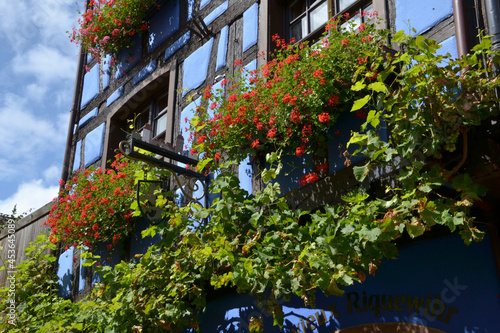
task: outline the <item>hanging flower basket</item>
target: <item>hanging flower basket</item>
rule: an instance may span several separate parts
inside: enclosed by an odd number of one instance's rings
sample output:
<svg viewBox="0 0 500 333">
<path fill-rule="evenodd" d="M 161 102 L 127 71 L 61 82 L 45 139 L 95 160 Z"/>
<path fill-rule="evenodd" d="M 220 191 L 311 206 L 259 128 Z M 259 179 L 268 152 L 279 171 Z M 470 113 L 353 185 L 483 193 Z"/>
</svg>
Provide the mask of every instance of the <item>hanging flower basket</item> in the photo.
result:
<svg viewBox="0 0 500 333">
<path fill-rule="evenodd" d="M 156 5 L 156 0 L 91 0 L 87 10 L 78 21 L 79 27 L 73 29 L 70 35 L 71 42 L 82 45 L 84 49 L 100 62 L 103 54 L 108 54 L 113 55 L 110 64 L 113 68 L 118 62 L 117 56 L 120 50 L 131 46 L 132 42 L 131 37 L 138 33 L 148 30 L 148 25 L 147 18 Z"/>
<path fill-rule="evenodd" d="M 365 23 L 358 26 L 348 21 L 349 17 L 341 17 L 328 22 L 325 33 L 318 43 L 312 45 L 287 43 L 276 35 L 272 37 L 279 49 L 270 61 L 259 69 L 249 73 L 243 69 L 234 76 L 221 82 L 224 92 L 214 92 L 211 86 L 206 88 L 204 96 L 205 103 L 198 107 L 191 124 L 193 147 L 192 153 L 202 153 L 205 164 L 217 169 L 227 160 L 242 161 L 248 156 L 259 156 L 264 152 L 281 150 L 299 157 L 305 154 L 312 156 L 326 155 L 329 128 L 333 128 L 341 113 L 350 111 L 354 102 L 366 93 L 360 89 L 353 89 L 353 83 L 362 76 L 368 85 L 379 81 L 375 58 L 384 57 L 385 50 L 381 46 L 386 42 L 388 31 L 376 29 L 377 18 L 368 18 Z M 313 174 L 302 182 L 309 183 L 317 179 L 317 175 Z M 317 166 L 323 170 L 329 169 L 323 164 Z M 239 59 L 234 66 L 239 66 L 243 63 Z"/>
</svg>

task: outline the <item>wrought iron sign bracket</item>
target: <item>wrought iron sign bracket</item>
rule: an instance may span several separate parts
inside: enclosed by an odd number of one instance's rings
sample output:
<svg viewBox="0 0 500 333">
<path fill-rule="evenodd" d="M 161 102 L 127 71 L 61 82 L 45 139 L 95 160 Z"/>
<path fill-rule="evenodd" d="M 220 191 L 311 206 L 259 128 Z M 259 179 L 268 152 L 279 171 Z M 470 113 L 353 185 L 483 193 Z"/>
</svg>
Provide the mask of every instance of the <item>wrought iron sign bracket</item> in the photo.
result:
<svg viewBox="0 0 500 333">
<path fill-rule="evenodd" d="M 170 162 L 165 161 L 164 158 L 173 161 L 195 166 L 198 164 L 198 160 L 185 156 L 179 154 L 175 152 L 141 140 L 131 136 L 129 140 L 121 141 L 119 145 L 118 151 L 122 153 L 127 158 L 144 162 L 150 165 L 171 171 L 175 181 L 185 197 L 191 201 L 196 202 L 207 207 L 208 203 L 208 184 L 209 176 L 194 171 L 190 169 L 181 167 Z M 199 185 L 195 184 L 198 180 L 202 182 L 204 190 L 203 196 L 195 198 L 188 193 L 185 189 L 186 186 L 193 192 L 197 190 Z M 139 150 L 147 151 L 156 155 L 154 156 L 141 153 Z M 183 176 L 187 181 L 183 182 L 179 177 L 179 175 Z M 201 203 L 200 199 L 204 199 L 204 204 Z"/>
</svg>

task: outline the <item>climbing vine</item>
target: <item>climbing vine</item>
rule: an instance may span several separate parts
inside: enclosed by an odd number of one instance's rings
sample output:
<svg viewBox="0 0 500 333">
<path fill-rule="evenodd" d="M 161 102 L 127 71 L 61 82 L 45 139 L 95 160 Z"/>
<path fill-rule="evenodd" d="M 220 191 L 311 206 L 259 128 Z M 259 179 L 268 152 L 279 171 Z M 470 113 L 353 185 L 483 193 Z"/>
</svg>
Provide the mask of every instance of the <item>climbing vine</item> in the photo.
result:
<svg viewBox="0 0 500 333">
<path fill-rule="evenodd" d="M 333 123 L 320 121 L 324 111 L 335 119 L 337 110 L 325 104 L 307 113 L 307 99 L 321 94 L 323 103 L 329 103 L 325 96 L 338 95 L 336 81 L 324 80 L 331 93 L 319 81 L 307 88 L 308 93 L 292 95 L 293 103 L 286 97 L 293 89 L 279 91 L 278 108 L 255 106 L 243 96 L 253 92 L 235 78 L 229 94 L 215 106 L 213 118 L 207 116 L 207 107 L 201 106 L 193 123 L 195 148 L 206 154 L 198 166 L 200 172 L 218 168 L 218 174 L 210 186 L 210 192 L 216 196 L 208 208 L 197 204 L 175 205 L 172 192 L 157 190 L 153 205 L 161 208 L 163 218 L 143 232 L 143 237 L 159 235 L 161 239 L 136 261 L 122 262 L 113 267 L 96 267 L 102 277 L 88 299 L 74 303 L 55 297 L 54 278 L 47 270 L 45 297 L 37 293 L 21 294 L 18 311 L 31 314 L 20 318 L 16 331 L 51 331 L 120 332 L 151 332 L 196 330 L 210 290 L 228 287 L 238 292 L 258 295 L 264 309 L 273 315 L 275 325 L 282 326 L 284 314 L 278 300 L 287 300 L 294 295 L 303 299 L 306 306 L 314 306 L 314 294 L 319 289 L 326 295 L 343 295 L 343 287 L 366 280 L 366 274 L 374 274 L 384 258 L 395 258 L 398 252 L 394 241 L 404 236 L 417 237 L 437 225 L 444 225 L 452 232 L 458 230 L 466 243 L 481 240 L 483 234 L 476 226 L 469 209 L 485 193 L 462 168 L 467 157 L 467 132 L 497 113 L 495 91 L 500 82 L 492 72 L 492 63 L 498 55 L 491 52 L 489 39 L 484 37 L 471 53 L 459 59 L 437 54 L 439 44 L 423 37 L 409 37 L 400 32 L 393 39 L 401 51 L 383 52 L 383 38 L 364 51 L 361 62 L 357 53 L 346 63 L 355 64 L 353 71 L 338 84 L 350 95 L 343 102 L 352 112 L 366 108 L 366 123 L 357 131 L 352 133 L 349 144 L 357 148 L 354 154 L 361 154 L 366 160 L 352 169 L 360 185 L 341 198 L 341 203 L 326 205 L 316 211 L 292 210 L 275 177 L 286 168 L 282 160 L 286 154 L 295 154 L 303 140 L 287 140 L 288 127 L 299 139 L 304 137 L 292 118 L 319 128 Z M 268 75 L 258 71 L 253 74 L 256 86 L 270 82 L 291 82 L 298 69 L 311 67 L 308 56 L 328 60 L 330 48 L 304 45 L 295 48 L 286 46 L 287 53 L 272 62 L 275 71 L 279 62 L 299 53 L 290 64 L 282 64 L 283 71 Z M 262 155 L 264 189 L 251 194 L 245 191 L 232 171 L 247 155 L 257 153 Z M 30 249 L 32 255 L 26 264 L 19 267 L 24 282 L 40 268 L 32 264 L 41 254 Z M 391 180 L 383 191 L 369 191 L 367 186 L 382 176 Z M 333 61 L 322 62 L 323 76 L 339 70 Z M 272 145 L 271 151 L 256 151 L 252 144 L 257 139 Z M 84 252 L 85 265 L 94 266 L 99 258 L 95 254 Z M 334 38 L 336 29 L 345 29 L 332 20 L 325 38 Z M 250 327 L 255 332 L 262 332 L 262 322 L 256 317 Z M 224 126 L 226 135 L 237 141 L 225 143 L 217 125 Z M 289 126 L 282 132 L 270 122 L 274 118 Z M 376 129 L 387 126 L 390 136 L 384 141 Z M 355 39 L 366 30 L 340 32 Z M 65 309 L 48 316 L 40 310 L 50 308 Z M 252 106 L 252 114 L 239 114 L 243 105 Z M 329 42 L 342 48 L 346 43 L 342 39 Z M 255 93 L 258 102 L 273 97 Z M 262 133 L 256 126 L 265 119 Z M 204 133 L 217 129 L 216 137 Z M 294 118 L 295 107 L 299 107 L 299 118 Z M 223 118 L 228 116 L 232 119 L 228 126 Z M 56 259 L 49 256 L 42 259 L 51 262 Z M 277 133 L 268 135 L 274 127 Z"/>
</svg>

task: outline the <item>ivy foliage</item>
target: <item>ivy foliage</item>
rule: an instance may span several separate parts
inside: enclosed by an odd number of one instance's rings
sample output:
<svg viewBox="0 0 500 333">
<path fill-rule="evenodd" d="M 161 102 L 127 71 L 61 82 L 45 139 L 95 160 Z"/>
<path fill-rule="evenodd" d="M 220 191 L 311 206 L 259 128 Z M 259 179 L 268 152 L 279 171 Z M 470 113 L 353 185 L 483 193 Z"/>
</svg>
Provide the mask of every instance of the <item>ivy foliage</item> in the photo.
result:
<svg viewBox="0 0 500 333">
<path fill-rule="evenodd" d="M 418 237 L 436 225 L 447 226 L 451 232 L 458 230 L 467 244 L 483 238 L 470 213 L 471 206 L 485 193 L 461 168 L 466 157 L 468 131 L 496 113 L 494 91 L 500 83 L 491 70 L 494 59 L 487 37 L 473 49 L 473 53 L 456 60 L 435 54 L 439 46 L 433 41 L 421 37 L 413 38 L 397 32 L 393 40 L 402 46 L 402 51 L 379 56 L 371 62 L 369 68 L 360 65 L 349 86 L 359 97 L 352 102 L 352 110 L 369 107 L 366 121 L 361 131 L 352 134 L 349 144 L 358 146 L 356 153 L 365 156 L 365 163 L 353 167 L 354 176 L 363 184 L 383 175 L 393 180 L 383 194 L 368 193 L 362 186 L 341 198 L 343 203 L 328 205 L 317 211 L 292 210 L 274 178 L 281 172 L 284 148 L 267 154 L 267 169 L 262 173 L 266 181 L 264 190 L 251 194 L 241 188 L 238 179 L 231 170 L 240 160 L 226 160 L 209 190 L 217 196 L 209 208 L 192 203 L 181 207 L 174 204 L 171 192 L 158 190 L 153 204 L 161 209 L 163 219 L 143 232 L 143 236 L 161 236 L 161 240 L 136 261 L 122 262 L 113 267 L 94 267 L 103 277 L 86 300 L 74 303 L 55 297 L 55 278 L 49 268 L 39 272 L 56 259 L 33 249 L 30 258 L 19 267 L 19 283 L 26 291 L 17 297 L 18 322 L 17 329 L 0 322 L 0 328 L 20 332 L 50 331 L 119 332 L 175 332 L 199 328 L 199 317 L 207 303 L 207 295 L 213 290 L 228 287 L 238 292 L 259 295 L 264 309 L 273 315 L 275 326 L 283 325 L 284 314 L 277 301 L 295 295 L 302 298 L 306 306 L 314 306 L 314 293 L 319 289 L 326 295 L 342 295 L 344 287 L 363 280 L 378 269 L 383 258 L 397 258 L 397 248 L 394 241 L 406 235 Z M 386 125 L 390 130 L 389 140 L 384 141 L 374 129 Z M 251 331 L 262 332 L 262 322 L 257 318 L 252 321 Z M 83 253 L 87 265 L 93 265 L 97 258 L 93 253 Z M 458 156 L 451 163 L 444 163 L 444 156 Z M 454 153 L 457 146 L 462 148 L 460 153 Z"/>
</svg>

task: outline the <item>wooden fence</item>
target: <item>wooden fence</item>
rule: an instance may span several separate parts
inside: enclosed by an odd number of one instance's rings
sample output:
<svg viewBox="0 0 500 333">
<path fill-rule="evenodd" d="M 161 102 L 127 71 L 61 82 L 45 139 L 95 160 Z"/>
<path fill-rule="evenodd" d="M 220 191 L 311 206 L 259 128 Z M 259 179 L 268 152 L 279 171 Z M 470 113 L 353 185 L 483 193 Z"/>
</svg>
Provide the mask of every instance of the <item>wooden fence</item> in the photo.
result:
<svg viewBox="0 0 500 333">
<path fill-rule="evenodd" d="M 10 262 L 6 262 L 14 256 L 15 256 L 15 265 L 17 265 L 26 258 L 24 251 L 28 246 L 29 243 L 34 241 L 38 235 L 44 232 L 46 233 L 50 230 L 47 226 L 43 226 L 44 221 L 46 221 L 52 203 L 51 202 L 14 223 L 15 228 L 8 227 L 8 224 L 4 227 L 0 233 L 0 267 L 6 265 L 6 269 L 1 271 L 0 272 L 0 287 L 4 286 L 7 280 L 6 280 L 9 271 L 16 271 L 10 269 Z M 12 250 L 16 251 L 13 254 Z"/>
</svg>

